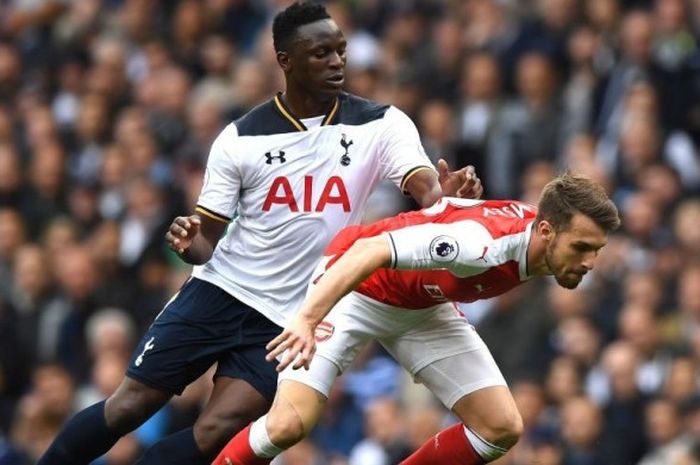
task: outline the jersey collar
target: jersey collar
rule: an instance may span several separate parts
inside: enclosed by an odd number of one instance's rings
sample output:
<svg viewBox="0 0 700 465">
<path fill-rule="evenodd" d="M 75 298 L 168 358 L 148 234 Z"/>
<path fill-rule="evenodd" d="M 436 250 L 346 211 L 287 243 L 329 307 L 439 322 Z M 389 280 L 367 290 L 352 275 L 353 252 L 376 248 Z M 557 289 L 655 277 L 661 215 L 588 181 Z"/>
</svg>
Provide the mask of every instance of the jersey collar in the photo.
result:
<svg viewBox="0 0 700 465">
<path fill-rule="evenodd" d="M 520 280 L 523 281 L 529 280 L 533 276 L 528 272 L 527 261 L 527 252 L 529 247 L 533 226 L 534 228 L 534 220 L 526 226 L 522 240 L 520 244 L 520 250 L 518 255 L 519 273 Z"/>
<path fill-rule="evenodd" d="M 278 92 L 273 99 L 275 108 L 282 116 L 285 119 L 298 131 L 307 131 L 308 129 L 299 118 L 296 117 L 286 105 L 281 97 L 282 93 Z M 331 124 L 338 112 L 340 104 L 339 100 L 337 96 L 331 109 L 324 119 L 321 125 L 323 126 Z"/>
</svg>

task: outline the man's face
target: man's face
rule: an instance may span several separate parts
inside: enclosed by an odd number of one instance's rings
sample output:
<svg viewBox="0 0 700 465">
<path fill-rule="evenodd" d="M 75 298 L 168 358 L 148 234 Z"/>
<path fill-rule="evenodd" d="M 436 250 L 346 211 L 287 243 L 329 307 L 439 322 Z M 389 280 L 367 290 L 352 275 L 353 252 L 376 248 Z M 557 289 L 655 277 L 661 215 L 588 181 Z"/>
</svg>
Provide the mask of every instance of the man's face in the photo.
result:
<svg viewBox="0 0 700 465">
<path fill-rule="evenodd" d="M 307 24 L 298 28 L 294 39 L 287 55 L 286 65 L 281 62 L 289 80 L 293 81 L 299 86 L 311 94 L 331 96 L 338 95 L 342 89 L 345 77 L 346 53 L 346 41 L 341 31 L 333 20 L 327 19 Z"/>
<path fill-rule="evenodd" d="M 554 232 L 546 247 L 545 258 L 546 263 L 559 285 L 569 289 L 576 288 L 581 281 L 584 275 L 594 267 L 594 262 L 599 250 L 607 243 L 607 233 L 592 220 L 580 213 L 576 213 L 572 218 L 568 227 L 558 232 Z"/>
</svg>

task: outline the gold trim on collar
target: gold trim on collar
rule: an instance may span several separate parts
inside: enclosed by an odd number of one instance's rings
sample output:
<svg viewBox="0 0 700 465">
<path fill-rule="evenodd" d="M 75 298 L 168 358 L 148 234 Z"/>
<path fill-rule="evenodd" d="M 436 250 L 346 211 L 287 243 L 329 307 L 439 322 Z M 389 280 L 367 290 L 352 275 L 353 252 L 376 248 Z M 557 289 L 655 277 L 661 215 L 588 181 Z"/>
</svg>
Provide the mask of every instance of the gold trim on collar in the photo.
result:
<svg viewBox="0 0 700 465">
<path fill-rule="evenodd" d="M 307 130 L 303 123 L 293 116 L 286 108 L 284 104 L 281 100 L 278 93 L 274 98 L 275 103 L 277 108 L 288 121 L 299 131 L 303 131 Z"/>
<path fill-rule="evenodd" d="M 331 110 L 324 119 L 322 123 L 322 127 L 323 126 L 330 124 L 335 116 L 339 107 L 339 100 L 337 97 Z"/>
<path fill-rule="evenodd" d="M 279 112 L 299 131 L 307 131 L 306 127 L 300 119 L 296 118 L 286 106 L 282 100 L 279 93 L 274 96 L 274 102 Z M 336 97 L 335 101 L 332 108 L 323 120 L 321 125 L 324 126 L 330 124 L 336 115 L 340 105 L 339 99 Z"/>
</svg>

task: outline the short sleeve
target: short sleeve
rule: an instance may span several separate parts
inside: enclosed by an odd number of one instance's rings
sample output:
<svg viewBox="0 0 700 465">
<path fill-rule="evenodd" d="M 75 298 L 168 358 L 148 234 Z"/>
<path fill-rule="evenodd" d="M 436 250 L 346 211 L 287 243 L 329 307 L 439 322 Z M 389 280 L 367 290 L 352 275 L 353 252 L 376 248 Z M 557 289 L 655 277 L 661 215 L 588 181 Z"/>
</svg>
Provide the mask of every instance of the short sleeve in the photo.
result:
<svg viewBox="0 0 700 465">
<path fill-rule="evenodd" d="M 241 180 L 238 162 L 232 154 L 238 137 L 236 128 L 234 124 L 229 124 L 219 135 L 212 144 L 207 162 L 202 189 L 198 199 L 196 211 L 199 213 L 220 221 L 229 222 L 233 216 L 238 203 Z"/>
<path fill-rule="evenodd" d="M 380 156 L 382 169 L 381 173 L 382 179 L 389 179 L 403 191 L 406 183 L 410 176 L 420 170 L 424 169 L 435 170 L 422 145 L 416 126 L 407 115 L 397 108 L 392 106 L 387 111 L 384 117 L 385 127 L 382 137 L 382 151 Z"/>
<path fill-rule="evenodd" d="M 468 220 L 445 224 L 432 223 L 406 227 L 386 233 L 392 253 L 391 268 L 406 270 L 431 269 L 450 269 L 456 272 L 460 272 L 465 269 L 489 268 L 494 261 L 488 252 L 496 250 L 492 247 L 493 239 L 486 228 L 477 222 Z"/>
</svg>

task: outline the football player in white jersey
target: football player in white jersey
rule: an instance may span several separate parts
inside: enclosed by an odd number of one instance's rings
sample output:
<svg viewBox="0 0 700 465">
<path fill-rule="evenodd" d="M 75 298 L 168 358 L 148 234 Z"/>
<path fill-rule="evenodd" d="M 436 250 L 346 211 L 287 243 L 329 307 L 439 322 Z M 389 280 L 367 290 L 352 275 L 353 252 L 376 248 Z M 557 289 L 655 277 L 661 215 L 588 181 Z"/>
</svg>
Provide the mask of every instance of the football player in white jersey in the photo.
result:
<svg viewBox="0 0 700 465">
<path fill-rule="evenodd" d="M 381 181 L 388 178 L 425 208 L 444 195 L 480 197 L 482 185 L 470 167 L 451 173 L 441 161 L 436 172 L 425 154 L 412 121 L 397 108 L 372 102 L 343 92 L 346 42 L 341 31 L 322 6 L 306 3 L 293 5 L 276 15 L 272 34 L 278 62 L 285 74 L 286 90 L 226 127 L 212 145 L 195 215 L 175 218 L 165 239 L 184 260 L 196 266 L 191 277 L 157 317 L 134 352 L 124 380 L 112 396 L 80 412 L 68 422 L 38 464 L 43 465 L 85 465 L 104 453 L 123 435 L 135 429 L 216 362 L 217 366 L 213 395 L 193 427 L 168 436 L 146 451 L 137 463 L 150 465 L 207 464 L 233 434 L 267 411 L 276 389 L 277 375 L 273 364 L 265 361 L 265 344 L 277 336 L 302 301 L 308 279 L 329 240 L 344 226 L 358 222 L 370 192 Z"/>
<path fill-rule="evenodd" d="M 212 465 L 267 465 L 274 456 L 299 441 L 312 430 L 321 415 L 333 382 L 369 340 L 376 338 L 393 357 L 463 422 L 441 431 L 401 465 L 481 465 L 505 454 L 518 440 L 523 423 L 500 370 L 481 338 L 451 302 L 469 302 L 502 294 L 533 276 L 553 275 L 560 286 L 574 289 L 591 268 L 609 233 L 620 225 L 618 211 L 601 186 L 584 177 L 567 173 L 546 184 L 537 208 L 517 201 L 480 201 L 446 198 L 424 210 L 402 214 L 370 225 L 345 228 L 330 244 L 311 281 L 308 298 L 287 329 L 268 345 L 271 360 L 279 355 L 280 385 L 270 412 L 239 433 L 224 449 Z"/>
</svg>

